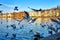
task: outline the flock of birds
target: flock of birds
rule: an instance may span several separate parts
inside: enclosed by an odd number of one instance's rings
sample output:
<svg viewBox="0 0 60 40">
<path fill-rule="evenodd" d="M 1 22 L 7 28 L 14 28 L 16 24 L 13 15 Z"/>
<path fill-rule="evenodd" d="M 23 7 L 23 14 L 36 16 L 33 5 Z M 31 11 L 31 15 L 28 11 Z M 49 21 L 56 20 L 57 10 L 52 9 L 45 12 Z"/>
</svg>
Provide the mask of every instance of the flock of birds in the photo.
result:
<svg viewBox="0 0 60 40">
<path fill-rule="evenodd" d="M 54 30 L 55 33 L 58 33 L 58 31 L 60 28 L 60 27 L 56 27 L 56 30 L 51 23 L 50 27 L 48 24 L 45 25 L 40 24 L 42 28 L 46 27 L 46 25 L 49 27 L 47 28 L 51 30 L 48 30 L 49 34 L 51 34 L 52 36 Z M 37 20 L 37 17 L 33 19 L 31 18 L 30 17 L 28 12 L 24 11 L 26 15 L 27 16 L 24 16 L 22 17 L 28 21 L 26 22 L 30 24 L 33 23 Z M 44 36 L 42 36 L 38 33 L 37 33 L 33 36 L 35 37 L 34 40 L 39 40 L 40 38 L 44 38 Z M 60 26 L 60 18 L 54 19 L 50 18 L 52 19 L 50 20 Z M 13 24 L 11 25 L 10 26 L 8 25 L 6 26 L 7 28 L 12 27 L 15 32 L 16 26 L 17 25 Z M 16 36 L 16 34 L 12 34 L 13 38 L 12 36 L 11 40 L 15 40 Z M 27 7 L 33 10 L 34 11 L 39 12 L 37 11 L 42 11 L 42 9 L 36 10 L 29 7 Z M 15 20 L 19 22 L 18 25 L 24 20 Z M 5 37 L 9 36 L 9 33 L 6 33 Z M 14 11 L 15 10 L 19 10 L 17 8 L 19 7 L 15 7 Z M 23 29 L 24 25 L 23 24 L 21 28 L 20 26 L 20 29 Z M 32 30 L 29 31 L 32 32 Z M 2 5 L 1 3 L 0 6 Z M 1 14 L 1 10 L 0 12 Z M 4 40 L 3 38 L 2 40 Z"/>
<path fill-rule="evenodd" d="M 57 27 L 56 29 L 52 26 L 54 25 L 49 25 L 51 26 L 47 25 L 49 27 L 47 28 L 51 30 L 48 30 L 49 34 L 53 35 L 53 31 L 56 33 L 58 33 L 58 31 L 60 28 L 60 27 Z M 33 36 L 35 37 L 34 40 L 38 40 L 44 38 L 44 36 L 41 36 L 39 33 L 35 32 L 37 33 Z M 16 27 L 15 23 L 14 25 L 13 23 L 11 26 L 15 32 Z M 59 26 L 59 22 L 57 20 L 53 19 L 51 19 L 51 21 L 57 23 Z M 11 34 L 14 36 L 10 39 L 12 40 L 16 38 L 16 34 Z M 45 25 L 40 24 L 42 28 L 46 27 L 46 25 Z M 6 38 L 8 36 L 8 32 L 5 36 Z M 27 19 L 29 23 L 30 20 Z M 23 29 L 23 24 L 21 28 Z M 32 32 L 34 30 L 29 31 Z M 60 18 L 57 19 L 60 20 Z M 33 20 L 32 18 L 31 20 Z M 18 19 L 18 21 L 19 21 L 19 20 Z M 8 29 L 8 26 L 7 27 Z"/>
<path fill-rule="evenodd" d="M 30 17 L 28 12 L 24 11 L 26 15 L 27 16 L 24 16 L 22 17 L 28 21 L 28 23 L 34 23 L 37 19 L 37 17 L 33 19 L 31 18 Z M 23 20 L 15 20 L 18 21 L 19 23 Z"/>
<path fill-rule="evenodd" d="M 51 30 L 48 30 L 49 34 L 51 34 L 52 36 L 54 30 L 55 33 L 58 33 L 58 31 L 60 28 L 60 27 L 56 27 L 56 30 L 51 23 L 50 27 L 48 24 L 43 24 L 45 25 L 40 24 L 42 28 L 46 27 L 46 25 L 49 27 L 47 28 Z M 26 15 L 27 16 L 23 16 L 24 19 L 26 19 L 29 24 L 34 23 L 37 19 L 37 17 L 33 19 L 31 18 L 30 17 L 28 13 L 29 12 L 24 11 Z M 39 40 L 40 38 L 44 38 L 44 36 L 42 36 L 38 33 L 37 33 L 33 36 L 35 37 L 34 40 Z M 60 25 L 60 18 L 54 19 L 51 18 L 51 21 L 59 25 Z M 15 32 L 16 26 L 15 24 L 11 24 L 13 25 L 8 26 L 10 25 L 5 26 L 8 28 L 11 26 Z M 16 36 L 16 34 L 12 34 L 13 38 L 12 36 L 11 40 L 15 40 Z M 17 20 L 15 21 L 19 22 L 18 25 L 24 20 Z M 7 37 L 9 34 L 10 33 L 6 33 L 5 37 Z M 23 24 L 21 28 L 20 26 L 20 29 L 23 29 L 24 25 Z M 34 30 L 29 31 L 32 32 Z"/>
<path fill-rule="evenodd" d="M 58 31 L 60 28 L 60 27 L 57 27 L 56 26 L 56 30 L 53 26 L 52 28 L 53 25 L 49 25 L 51 26 L 47 25 L 49 27 L 47 28 L 51 30 L 47 31 L 50 32 L 48 33 L 52 35 L 54 30 L 55 33 L 58 33 Z M 32 17 L 31 19 L 28 13 L 29 12 L 24 11 L 26 15 L 26 16 L 22 18 L 25 18 L 27 20 L 28 20 L 29 23 L 34 23 L 35 22 L 37 18 L 32 19 Z M 58 24 L 60 26 L 60 18 L 54 19 L 51 18 L 51 21 Z M 37 39 L 40 38 L 45 38 L 43 37 L 38 36 L 39 34 L 35 34 L 37 35 L 36 38 L 36 39 L 33 40 L 39 40 Z M 42 25 L 42 27 L 45 27 L 46 25 Z M 20 22 L 22 21 L 17 20 Z M 37 38 L 37 36 L 39 37 Z"/>
</svg>

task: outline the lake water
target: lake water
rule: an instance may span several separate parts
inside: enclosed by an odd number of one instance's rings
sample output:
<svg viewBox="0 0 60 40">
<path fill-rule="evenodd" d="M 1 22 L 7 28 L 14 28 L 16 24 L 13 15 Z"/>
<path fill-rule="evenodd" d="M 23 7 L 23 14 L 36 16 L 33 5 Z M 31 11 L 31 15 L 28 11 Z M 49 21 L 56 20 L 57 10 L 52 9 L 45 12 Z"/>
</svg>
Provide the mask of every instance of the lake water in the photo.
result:
<svg viewBox="0 0 60 40">
<path fill-rule="evenodd" d="M 50 18 L 39 18 L 33 23 L 28 23 L 27 20 L 22 20 L 24 21 L 20 22 L 20 24 L 18 24 L 19 22 L 18 21 L 9 19 L 10 20 L 3 20 L 5 19 L 1 20 L 0 21 L 0 40 L 11 40 L 12 36 L 13 38 L 12 34 L 16 34 L 16 38 L 13 40 L 33 40 L 34 39 L 34 35 L 37 33 L 38 33 L 42 36 L 47 37 L 51 35 L 51 34 L 48 33 L 49 29 L 47 28 L 52 25 L 53 25 L 52 28 L 53 26 L 56 30 L 56 27 L 59 27 L 60 25 L 57 24 L 51 21 Z M 14 24 L 16 27 L 15 31 L 13 28 L 13 27 L 10 26 Z M 7 33 L 9 34 L 7 35 L 9 36 L 5 37 Z M 54 34 L 55 34 L 54 30 L 53 33 Z M 43 27 L 41 26 L 46 25 Z M 7 27 L 8 24 L 8 29 Z M 1 23 L 2 23 L 2 24 L 1 25 Z M 48 27 L 48 25 L 49 25 L 49 26 Z M 31 30 L 32 30 L 32 31 L 31 32 Z M 60 31 L 60 30 L 59 29 L 59 31 Z"/>
</svg>

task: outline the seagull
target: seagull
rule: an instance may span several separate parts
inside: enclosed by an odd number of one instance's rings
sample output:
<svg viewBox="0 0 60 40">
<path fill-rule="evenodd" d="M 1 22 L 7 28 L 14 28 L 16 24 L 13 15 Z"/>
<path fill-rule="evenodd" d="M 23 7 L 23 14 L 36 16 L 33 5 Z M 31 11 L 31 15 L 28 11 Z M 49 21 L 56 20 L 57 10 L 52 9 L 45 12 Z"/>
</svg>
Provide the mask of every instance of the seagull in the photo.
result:
<svg viewBox="0 0 60 40">
<path fill-rule="evenodd" d="M 12 34 L 14 39 L 15 37 L 16 39 L 16 34 Z"/>
<path fill-rule="evenodd" d="M 58 30 L 50 26 L 49 25 L 48 29 L 53 30 L 56 34 Z"/>
<path fill-rule="evenodd" d="M 8 32 L 5 36 L 6 38 L 8 36 Z"/>
<path fill-rule="evenodd" d="M 29 8 L 34 11 L 39 12 L 37 11 L 42 11 L 42 9 L 39 9 L 39 10 L 28 7 Z"/>
<path fill-rule="evenodd" d="M 16 29 L 16 25 L 14 24 L 10 26 L 13 27 L 14 31 Z"/>
<path fill-rule="evenodd" d="M 8 28 L 10 26 L 7 25 L 6 27 Z"/>
<path fill-rule="evenodd" d="M 28 20 L 28 23 L 31 19 L 28 13 L 29 12 L 24 11 L 26 15 L 27 16 L 22 16 L 23 18 Z M 21 21 L 22 23 L 22 20 L 15 20 L 19 22 L 18 24 L 20 24 Z"/>
<path fill-rule="evenodd" d="M 54 19 L 51 19 L 51 21 L 56 22 L 54 23 L 60 24 L 60 22 Z"/>
<path fill-rule="evenodd" d="M 15 40 L 16 38 L 16 34 L 12 34 L 13 38 L 12 36 L 11 40 Z"/>
<path fill-rule="evenodd" d="M 52 36 L 53 32 L 49 30 L 49 32 L 48 30 L 49 34 L 51 34 Z"/>
<path fill-rule="evenodd" d="M 34 40 L 39 40 L 41 38 L 45 38 L 38 33 L 33 36 L 35 37 Z"/>
<path fill-rule="evenodd" d="M 26 15 L 27 16 L 23 16 L 23 18 L 27 19 L 29 23 L 30 20 L 32 20 L 32 17 L 31 19 L 28 13 L 29 12 L 24 11 Z"/>
<path fill-rule="evenodd" d="M 19 28 L 21 29 L 25 26 L 23 25 Z"/>
<path fill-rule="evenodd" d="M 35 22 L 37 18 L 35 18 L 31 20 L 30 19 L 29 23 L 34 23 Z"/>
<path fill-rule="evenodd" d="M 35 22 L 37 18 L 32 19 L 32 17 L 31 19 L 28 13 L 29 12 L 24 11 L 26 15 L 27 16 L 22 17 L 24 18 L 30 23 L 34 23 Z"/>
<path fill-rule="evenodd" d="M 43 24 L 45 25 L 40 24 L 42 28 L 43 26 L 43 28 L 47 25 Z"/>
<path fill-rule="evenodd" d="M 1 3 L 0 6 L 2 5 Z"/>
<path fill-rule="evenodd" d="M 18 11 L 18 7 L 16 5 L 14 9 L 14 10 Z"/>
</svg>

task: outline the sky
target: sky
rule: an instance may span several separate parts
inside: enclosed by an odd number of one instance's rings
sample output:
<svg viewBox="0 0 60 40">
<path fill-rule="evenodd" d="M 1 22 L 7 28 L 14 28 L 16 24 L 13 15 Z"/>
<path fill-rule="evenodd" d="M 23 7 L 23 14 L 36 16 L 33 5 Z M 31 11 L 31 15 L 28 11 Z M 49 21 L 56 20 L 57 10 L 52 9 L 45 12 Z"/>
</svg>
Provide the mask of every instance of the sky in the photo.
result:
<svg viewBox="0 0 60 40">
<path fill-rule="evenodd" d="M 18 6 L 19 11 L 33 11 L 27 7 L 30 7 L 36 9 L 41 9 L 39 8 L 43 9 L 47 9 L 55 7 L 59 5 L 60 5 L 60 0 L 0 0 L 0 4 L 5 4 L 1 6 L 0 5 L 0 10 L 3 10 L 3 12 L 13 12 L 14 11 L 14 7 L 17 6 Z"/>
</svg>

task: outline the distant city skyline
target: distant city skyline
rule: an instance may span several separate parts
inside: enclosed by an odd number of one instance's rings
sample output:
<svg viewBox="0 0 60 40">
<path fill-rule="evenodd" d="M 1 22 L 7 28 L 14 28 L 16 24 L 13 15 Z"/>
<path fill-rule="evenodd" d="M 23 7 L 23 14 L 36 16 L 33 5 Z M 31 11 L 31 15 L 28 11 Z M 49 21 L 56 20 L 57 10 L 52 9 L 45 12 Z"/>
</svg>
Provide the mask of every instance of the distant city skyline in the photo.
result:
<svg viewBox="0 0 60 40">
<path fill-rule="evenodd" d="M 39 8 L 43 9 L 47 9 L 51 8 L 56 7 L 59 5 L 60 5 L 60 0 L 0 0 L 0 3 L 3 4 L 4 4 L 4 5 L 0 6 L 0 10 L 3 10 L 3 12 L 13 12 L 14 11 L 14 7 L 17 6 L 18 6 L 19 11 L 32 11 L 27 7 L 30 7 L 36 9 L 41 9 Z M 4 6 L 5 4 L 6 6 Z"/>
</svg>

